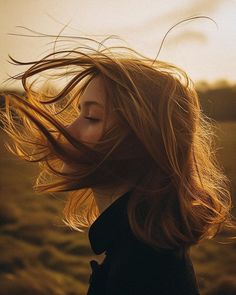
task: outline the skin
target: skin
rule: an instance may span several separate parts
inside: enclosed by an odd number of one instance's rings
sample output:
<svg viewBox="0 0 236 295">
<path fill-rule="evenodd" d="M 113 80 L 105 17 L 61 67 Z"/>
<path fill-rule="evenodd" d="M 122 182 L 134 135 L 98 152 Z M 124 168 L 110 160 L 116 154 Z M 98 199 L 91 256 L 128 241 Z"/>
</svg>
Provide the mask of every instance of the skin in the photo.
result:
<svg viewBox="0 0 236 295">
<path fill-rule="evenodd" d="M 88 142 L 87 145 L 93 146 L 101 137 L 103 133 L 103 128 L 104 126 L 106 131 L 109 128 L 116 122 L 115 116 L 109 111 L 106 122 L 105 122 L 104 118 L 105 114 L 104 109 L 104 104 L 105 92 L 101 78 L 98 76 L 91 80 L 83 94 L 80 98 L 80 103 L 79 107 L 80 111 L 80 115 L 72 124 L 67 127 L 68 131 L 75 137 L 80 140 Z M 97 188 L 91 188 L 97 205 L 99 210 L 100 214 L 113 202 L 127 191 L 128 191 L 130 187 L 125 185 L 118 187 L 113 188 L 115 189 Z M 68 172 L 69 168 L 66 164 L 62 168 L 62 172 Z"/>
</svg>

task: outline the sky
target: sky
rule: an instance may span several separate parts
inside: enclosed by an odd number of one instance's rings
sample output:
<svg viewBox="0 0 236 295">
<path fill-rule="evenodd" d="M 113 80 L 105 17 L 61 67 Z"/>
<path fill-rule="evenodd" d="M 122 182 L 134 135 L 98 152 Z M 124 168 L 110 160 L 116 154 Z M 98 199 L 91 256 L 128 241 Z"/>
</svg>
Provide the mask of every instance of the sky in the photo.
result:
<svg viewBox="0 0 236 295">
<path fill-rule="evenodd" d="M 220 80 L 227 80 L 235 84 L 236 75 L 236 0 L 147 0 L 143 1 L 133 0 L 85 0 L 0 0 L 0 88 L 22 88 L 20 81 L 2 83 L 5 79 L 27 69 L 27 66 L 16 66 L 9 63 L 8 53 L 17 60 L 26 61 L 36 60 L 51 52 L 53 48 L 52 42 L 55 38 L 41 38 L 17 36 L 16 34 L 36 36 L 35 33 L 30 32 L 27 28 L 42 34 L 48 34 L 57 35 L 67 23 L 68 25 L 62 34 L 66 35 L 99 37 L 103 39 L 109 35 L 117 35 L 125 41 L 109 43 L 105 45 L 117 45 L 128 46 L 151 58 L 155 58 L 165 33 L 174 25 L 180 21 L 189 17 L 203 15 L 212 18 L 216 23 L 208 19 L 197 19 L 183 23 L 170 32 L 166 38 L 158 58 L 175 64 L 185 70 L 194 82 L 204 80 L 210 83 Z M 58 43 L 58 48 L 63 45 Z"/>
</svg>

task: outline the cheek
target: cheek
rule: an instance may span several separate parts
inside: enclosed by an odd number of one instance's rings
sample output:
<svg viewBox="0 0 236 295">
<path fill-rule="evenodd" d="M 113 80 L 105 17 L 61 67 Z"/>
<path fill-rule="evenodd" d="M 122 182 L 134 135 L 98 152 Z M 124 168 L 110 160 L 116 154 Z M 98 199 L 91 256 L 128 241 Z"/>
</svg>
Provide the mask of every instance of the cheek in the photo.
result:
<svg viewBox="0 0 236 295">
<path fill-rule="evenodd" d="M 86 124 L 82 125 L 84 126 L 80 126 L 79 134 L 79 138 L 78 139 L 85 141 L 91 142 L 91 145 L 100 139 L 102 135 L 102 124 L 100 123 L 92 124 L 94 123 L 90 123 Z M 89 142 L 88 145 L 90 145 Z"/>
<path fill-rule="evenodd" d="M 93 123 L 83 118 L 78 118 L 78 119 L 74 121 L 71 125 L 67 127 L 67 132 L 68 130 L 70 134 L 77 139 L 83 141 L 87 141 L 92 143 L 84 143 L 88 145 L 93 145 L 93 141 L 94 142 L 98 141 L 101 137 L 102 135 L 102 131 L 103 125 L 101 122 Z"/>
</svg>

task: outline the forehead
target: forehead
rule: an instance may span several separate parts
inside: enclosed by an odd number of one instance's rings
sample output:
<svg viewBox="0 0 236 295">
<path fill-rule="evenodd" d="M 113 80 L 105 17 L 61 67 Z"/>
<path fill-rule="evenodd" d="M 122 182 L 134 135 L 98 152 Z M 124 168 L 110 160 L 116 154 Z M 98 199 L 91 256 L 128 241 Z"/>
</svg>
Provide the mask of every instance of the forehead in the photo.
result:
<svg viewBox="0 0 236 295">
<path fill-rule="evenodd" d="M 96 106 L 102 105 L 102 107 L 105 103 L 105 91 L 104 86 L 102 80 L 100 76 L 97 76 L 91 80 L 87 86 L 80 99 L 81 104 L 87 102 L 87 106 L 88 104 Z"/>
</svg>

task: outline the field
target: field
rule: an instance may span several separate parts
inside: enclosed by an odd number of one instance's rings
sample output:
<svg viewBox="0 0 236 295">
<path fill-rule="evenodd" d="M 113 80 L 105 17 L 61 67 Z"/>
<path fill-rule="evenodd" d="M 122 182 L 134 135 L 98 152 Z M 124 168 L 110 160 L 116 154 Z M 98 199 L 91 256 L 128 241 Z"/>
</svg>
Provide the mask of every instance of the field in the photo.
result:
<svg viewBox="0 0 236 295">
<path fill-rule="evenodd" d="M 102 262 L 104 255 L 94 256 L 89 245 L 87 234 L 71 230 L 62 223 L 62 216 L 61 212 L 65 201 L 65 194 L 61 193 L 56 195 L 36 195 L 31 188 L 38 171 L 37 165 L 18 160 L 6 150 L 3 144 L 5 135 L 0 133 L 1 138 L 0 147 L 0 229 L 1 233 L 0 246 L 0 295 L 32 294 L 37 295 L 82 295 L 86 294 L 90 270 L 89 260 L 94 259 Z M 213 240 L 203 242 L 192 248 L 191 255 L 201 290 L 201 294 L 236 294 L 236 240 L 230 244 L 219 243 L 224 235 L 220 235 Z M 218 156 L 227 176 L 231 179 L 233 197 L 235 197 L 236 189 L 236 122 L 231 122 L 219 123 L 218 136 Z M 224 288 L 233 289 L 235 293 L 216 293 L 213 288 Z"/>
</svg>

